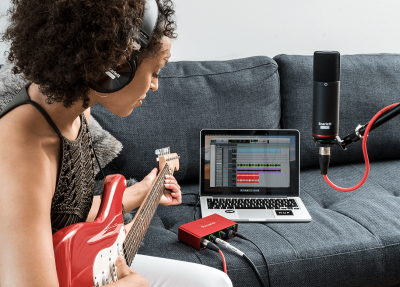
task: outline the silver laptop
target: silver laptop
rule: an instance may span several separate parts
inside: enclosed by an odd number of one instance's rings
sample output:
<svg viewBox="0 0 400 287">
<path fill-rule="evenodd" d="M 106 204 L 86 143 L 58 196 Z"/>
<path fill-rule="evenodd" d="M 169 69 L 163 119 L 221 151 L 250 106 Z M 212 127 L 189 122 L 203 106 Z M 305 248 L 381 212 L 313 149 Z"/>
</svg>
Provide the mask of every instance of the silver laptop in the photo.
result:
<svg viewBox="0 0 400 287">
<path fill-rule="evenodd" d="M 203 129 L 200 133 L 200 198 L 202 218 L 215 213 L 237 222 L 311 222 L 311 217 L 299 196 L 300 195 L 299 130 L 268 130 L 264 129 L 250 130 L 244 129 L 228 130 Z"/>
</svg>

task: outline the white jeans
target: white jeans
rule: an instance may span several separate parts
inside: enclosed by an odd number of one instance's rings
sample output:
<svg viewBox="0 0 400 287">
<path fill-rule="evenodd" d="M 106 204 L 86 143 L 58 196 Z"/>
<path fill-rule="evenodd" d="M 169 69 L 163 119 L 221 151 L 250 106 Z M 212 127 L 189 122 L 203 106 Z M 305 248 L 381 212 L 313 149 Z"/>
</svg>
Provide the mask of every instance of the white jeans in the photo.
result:
<svg viewBox="0 0 400 287">
<path fill-rule="evenodd" d="M 212 286 L 227 287 L 231 287 L 233 286 L 231 281 L 227 274 L 215 268 L 195 263 L 188 262 L 136 254 L 136 255 L 130 268 L 148 280 L 150 287 L 208 287 Z"/>
</svg>

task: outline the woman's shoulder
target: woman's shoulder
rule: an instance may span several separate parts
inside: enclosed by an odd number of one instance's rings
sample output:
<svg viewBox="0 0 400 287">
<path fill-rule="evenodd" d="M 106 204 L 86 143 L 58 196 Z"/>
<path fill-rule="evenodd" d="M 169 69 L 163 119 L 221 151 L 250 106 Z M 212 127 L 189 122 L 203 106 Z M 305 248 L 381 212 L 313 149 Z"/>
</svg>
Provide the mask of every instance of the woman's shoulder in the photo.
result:
<svg viewBox="0 0 400 287">
<path fill-rule="evenodd" d="M 0 162 L 0 167 L 11 168 L 17 166 L 19 169 L 25 166 L 31 166 L 37 161 L 43 162 L 42 168 L 45 162 L 50 160 L 49 147 L 57 147 L 60 142 L 58 135 L 52 130 L 45 128 L 48 125 L 46 121 L 36 109 L 30 105 L 22 105 L 9 112 L 0 119 L 0 158 L 3 158 Z M 51 168 L 50 164 L 47 168 Z"/>
<path fill-rule="evenodd" d="M 42 136 L 47 133 L 43 129 L 44 122 L 35 114 L 34 108 L 29 105 L 23 105 L 16 108 L 8 113 L 0 119 L 0 159 L 0 176 L 17 186 L 26 184 L 19 179 L 22 179 L 29 181 L 34 179 L 37 172 L 43 173 L 43 176 L 46 177 L 52 173 L 51 166 L 48 155 L 46 152 L 44 143 L 50 139 Z"/>
<path fill-rule="evenodd" d="M 0 119 L 0 138 L 3 139 L 1 142 L 5 144 L 18 145 L 40 145 L 44 135 L 48 134 L 44 128 L 46 121 L 37 111 L 34 107 L 28 104 L 26 104 L 17 107 L 6 114 Z"/>
</svg>

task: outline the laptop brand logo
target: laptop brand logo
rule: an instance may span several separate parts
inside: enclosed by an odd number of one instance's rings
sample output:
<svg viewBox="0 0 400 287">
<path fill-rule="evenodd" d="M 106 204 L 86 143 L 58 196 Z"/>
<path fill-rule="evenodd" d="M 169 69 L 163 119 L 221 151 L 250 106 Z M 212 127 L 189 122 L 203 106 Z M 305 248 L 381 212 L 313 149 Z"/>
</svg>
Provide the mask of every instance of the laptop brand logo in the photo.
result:
<svg viewBox="0 0 400 287">
<path fill-rule="evenodd" d="M 235 210 L 225 210 L 226 213 L 235 213 Z"/>
<path fill-rule="evenodd" d="M 293 212 L 290 210 L 275 210 L 276 214 L 279 215 L 293 215 Z"/>
</svg>

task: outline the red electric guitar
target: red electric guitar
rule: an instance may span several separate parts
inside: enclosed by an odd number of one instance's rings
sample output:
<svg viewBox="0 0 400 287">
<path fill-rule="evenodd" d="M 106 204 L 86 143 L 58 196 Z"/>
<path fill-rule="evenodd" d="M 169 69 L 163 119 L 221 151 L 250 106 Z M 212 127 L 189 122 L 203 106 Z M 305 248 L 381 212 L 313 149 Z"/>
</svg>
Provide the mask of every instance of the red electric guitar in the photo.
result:
<svg viewBox="0 0 400 287">
<path fill-rule="evenodd" d="M 158 205 L 160 199 L 165 189 L 164 184 L 166 175 L 172 175 L 174 171 L 179 169 L 179 155 L 170 153 L 169 148 L 155 150 L 158 157 L 160 171 L 131 223 L 124 227 L 122 212 L 122 200 L 126 185 L 126 179 L 121 175 L 109 175 L 104 179 L 102 199 L 98 214 L 94 221 L 74 224 L 61 229 L 53 235 L 53 245 L 57 272 L 60 287 L 78 287 L 103 286 L 117 281 L 115 261 L 119 255 L 124 255 L 128 266 L 130 266 L 138 250 L 145 233 Z"/>
</svg>

